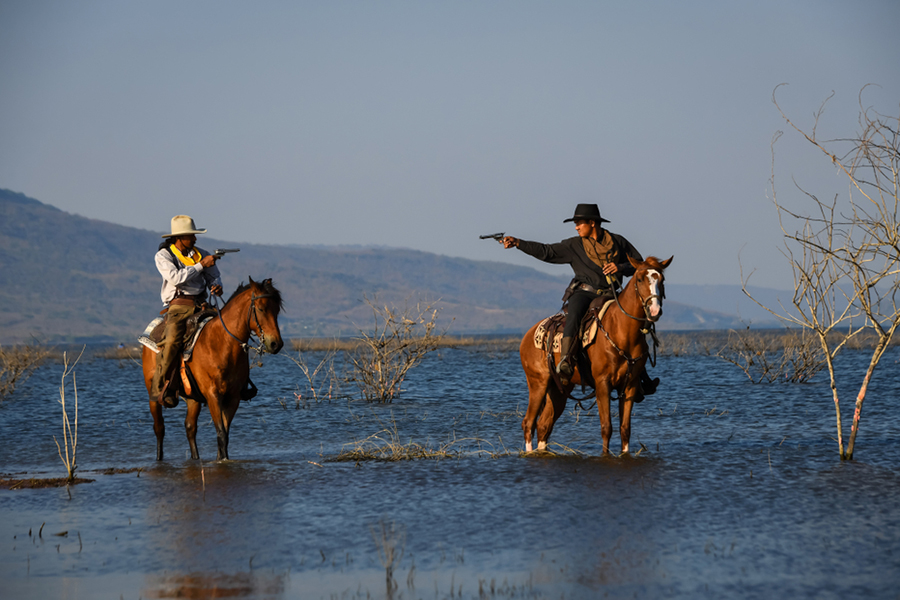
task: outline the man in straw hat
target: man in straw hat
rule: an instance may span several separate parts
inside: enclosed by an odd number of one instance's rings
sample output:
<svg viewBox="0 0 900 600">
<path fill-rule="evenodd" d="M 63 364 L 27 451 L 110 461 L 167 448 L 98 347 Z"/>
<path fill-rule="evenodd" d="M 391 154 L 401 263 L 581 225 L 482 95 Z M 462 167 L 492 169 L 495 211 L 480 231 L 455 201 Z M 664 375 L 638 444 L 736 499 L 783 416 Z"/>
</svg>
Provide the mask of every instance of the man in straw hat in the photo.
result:
<svg viewBox="0 0 900 600">
<path fill-rule="evenodd" d="M 156 368 L 152 381 L 151 397 L 159 399 L 163 405 L 170 408 L 177 405 L 177 396 L 172 386 L 165 387 L 166 382 L 178 361 L 183 349 L 187 320 L 206 298 L 207 288 L 212 295 L 221 296 L 223 291 L 219 270 L 216 264 L 217 256 L 195 246 L 196 235 L 206 233 L 207 229 L 197 229 L 192 218 L 186 215 L 176 215 L 171 220 L 171 232 L 162 236 L 165 240 L 160 245 L 155 257 L 156 266 L 162 276 L 161 298 L 167 315 L 162 349 L 157 358 Z"/>
<path fill-rule="evenodd" d="M 544 262 L 570 265 L 575 274 L 562 300 L 569 303 L 560 351 L 561 358 L 556 370 L 563 384 L 567 385 L 573 374 L 572 355 L 577 345 L 575 341 L 582 320 L 587 312 L 592 301 L 600 296 L 613 297 L 613 293 L 620 288 L 623 277 L 634 275 L 635 270 L 628 260 L 628 256 L 638 261 L 643 261 L 642 255 L 625 238 L 604 229 L 601 224 L 609 221 L 601 217 L 597 204 L 578 204 L 572 217 L 563 222 L 574 222 L 578 236 L 566 239 L 556 244 L 546 244 L 522 240 L 508 236 L 501 239 L 505 249 L 514 247 Z M 642 393 L 648 395 L 655 392 L 659 379 L 651 380 L 644 369 L 641 375 Z"/>
</svg>

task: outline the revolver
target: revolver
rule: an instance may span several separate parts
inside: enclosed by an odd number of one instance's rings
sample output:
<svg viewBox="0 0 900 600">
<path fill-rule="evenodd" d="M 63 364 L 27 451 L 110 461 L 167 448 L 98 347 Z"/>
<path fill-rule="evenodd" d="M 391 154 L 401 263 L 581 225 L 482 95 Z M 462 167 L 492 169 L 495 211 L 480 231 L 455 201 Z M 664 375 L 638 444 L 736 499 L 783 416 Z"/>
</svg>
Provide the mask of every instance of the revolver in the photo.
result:
<svg viewBox="0 0 900 600">
<path fill-rule="evenodd" d="M 221 258 L 222 257 L 227 253 L 235 253 L 241 251 L 238 249 L 216 249 L 214 253 L 214 254 L 217 258 Z"/>
<path fill-rule="evenodd" d="M 497 233 L 479 236 L 479 239 L 493 239 L 497 241 L 502 244 L 502 240 L 505 235 L 502 231 L 501 233 Z"/>
</svg>

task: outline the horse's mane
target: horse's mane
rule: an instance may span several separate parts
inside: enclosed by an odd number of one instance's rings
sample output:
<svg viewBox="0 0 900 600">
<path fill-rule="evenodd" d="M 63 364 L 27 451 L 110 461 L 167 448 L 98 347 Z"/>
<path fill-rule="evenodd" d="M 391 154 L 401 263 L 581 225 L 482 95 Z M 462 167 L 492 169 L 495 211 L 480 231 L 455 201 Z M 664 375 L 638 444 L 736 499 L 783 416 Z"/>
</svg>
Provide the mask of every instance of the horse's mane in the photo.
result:
<svg viewBox="0 0 900 600">
<path fill-rule="evenodd" d="M 658 258 L 654 256 L 648 256 L 644 261 L 644 263 L 648 269 L 654 269 L 660 271 L 662 271 L 664 268 Z"/>
<path fill-rule="evenodd" d="M 272 284 L 271 279 L 266 279 L 260 282 L 253 281 L 253 284 L 257 285 L 261 290 L 262 293 L 270 296 L 270 301 L 274 302 L 280 312 L 283 307 L 283 301 L 280 291 Z M 244 284 L 243 281 L 229 298 L 226 303 L 226 305 L 239 295 L 252 288 L 251 284 Z"/>
</svg>

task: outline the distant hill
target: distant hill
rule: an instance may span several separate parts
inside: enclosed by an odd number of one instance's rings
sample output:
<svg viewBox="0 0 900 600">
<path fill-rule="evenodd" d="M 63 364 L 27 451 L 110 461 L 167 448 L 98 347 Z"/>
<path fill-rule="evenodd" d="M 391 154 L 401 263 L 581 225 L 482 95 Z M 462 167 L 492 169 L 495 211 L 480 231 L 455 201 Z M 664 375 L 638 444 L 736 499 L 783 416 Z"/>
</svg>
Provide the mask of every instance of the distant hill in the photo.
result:
<svg viewBox="0 0 900 600">
<path fill-rule="evenodd" d="M 496 262 L 467 260 L 405 249 L 244 245 L 239 254 L 229 255 L 219 262 L 227 295 L 242 281 L 271 277 L 285 298 L 285 312 L 280 320 L 285 337 L 339 336 L 352 334 L 371 323 L 371 312 L 362 299 L 376 297 L 381 304 L 439 300 L 441 322 L 454 334 L 485 333 L 521 333 L 538 320 L 556 311 L 568 278 L 552 276 L 530 268 Z M 0 344 L 36 339 L 42 342 L 133 339 L 162 307 L 159 297 L 160 278 L 152 260 L 163 233 L 132 228 L 70 214 L 19 193 L 0 189 Z M 715 329 L 741 326 L 737 314 L 728 302 L 691 306 L 679 301 L 679 287 L 670 284 L 661 329 Z M 209 250 L 236 245 L 203 235 L 197 245 Z"/>
</svg>

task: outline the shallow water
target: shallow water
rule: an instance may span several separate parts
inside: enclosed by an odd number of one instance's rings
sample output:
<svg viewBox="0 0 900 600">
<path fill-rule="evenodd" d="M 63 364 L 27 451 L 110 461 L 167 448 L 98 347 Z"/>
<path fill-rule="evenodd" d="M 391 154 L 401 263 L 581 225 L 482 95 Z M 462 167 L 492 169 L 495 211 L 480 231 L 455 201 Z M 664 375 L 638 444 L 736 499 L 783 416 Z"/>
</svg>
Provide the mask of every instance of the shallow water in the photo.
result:
<svg viewBox="0 0 900 600">
<path fill-rule="evenodd" d="M 394 572 L 394 598 L 498 597 L 896 598 L 900 574 L 900 511 L 895 507 L 900 485 L 900 426 L 896 418 L 900 385 L 896 349 L 885 356 L 868 393 L 854 462 L 840 462 L 834 437 L 834 411 L 825 373 L 810 385 L 752 385 L 737 368 L 708 356 L 661 357 L 654 373 L 664 380 L 659 392 L 634 409 L 631 457 L 601 457 L 597 411 L 569 407 L 553 432 L 558 456 L 523 456 L 520 422 L 528 398 L 517 353 L 441 350 L 412 372 L 404 396 L 387 407 L 340 399 L 318 402 L 294 399 L 303 375 L 286 356 L 269 357 L 252 374 L 261 394 L 239 409 L 231 434 L 229 462 L 215 463 L 215 435 L 207 414 L 200 418 L 200 462 L 189 460 L 183 430 L 184 404 L 167 412 L 166 460 L 159 464 L 139 366 L 132 362 L 83 358 L 76 370 L 79 404 L 78 472 L 96 481 L 64 489 L 0 490 L 0 572 L 6 597 L 118 598 L 215 597 L 262 598 L 376 598 L 388 595 L 373 529 L 394 522 L 403 554 Z M 61 437 L 60 364 L 50 362 L 0 407 L 0 472 L 49 477 L 65 476 L 52 436 Z M 456 451 L 456 459 L 353 463 L 328 461 L 349 444 L 376 434 L 390 440 L 392 430 L 399 441 Z M 868 357 L 848 352 L 842 357 L 843 401 L 849 409 Z M 143 470 L 104 476 L 107 468 Z M 584 455 L 565 455 L 565 447 Z"/>
</svg>

